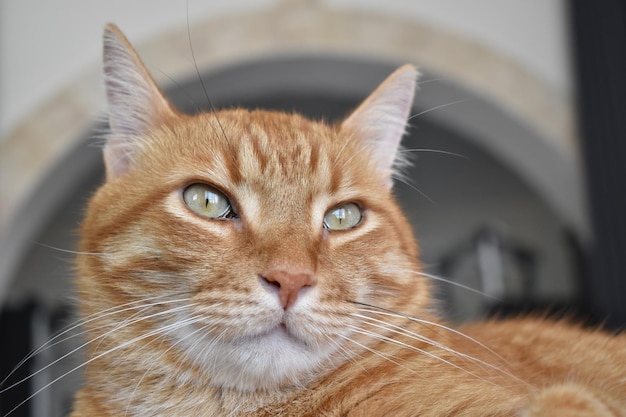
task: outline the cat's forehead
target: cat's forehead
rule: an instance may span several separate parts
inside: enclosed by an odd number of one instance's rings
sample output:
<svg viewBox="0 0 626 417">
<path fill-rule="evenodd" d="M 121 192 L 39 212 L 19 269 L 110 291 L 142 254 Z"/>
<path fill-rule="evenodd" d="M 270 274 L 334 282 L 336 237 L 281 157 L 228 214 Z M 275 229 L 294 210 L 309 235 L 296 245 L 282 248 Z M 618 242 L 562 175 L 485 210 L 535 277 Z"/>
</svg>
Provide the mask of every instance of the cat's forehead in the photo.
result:
<svg viewBox="0 0 626 417">
<path fill-rule="evenodd" d="M 205 114 L 205 119 L 217 123 L 220 130 L 218 136 L 243 150 L 253 147 L 254 153 L 260 156 L 299 156 L 299 152 L 306 152 L 323 147 L 326 152 L 333 152 L 333 145 L 336 140 L 336 131 L 333 127 L 326 124 L 310 120 L 296 113 L 287 113 L 259 110 L 252 111 L 241 109 Z"/>
<path fill-rule="evenodd" d="M 198 164 L 192 168 L 215 178 L 215 181 L 231 184 L 247 183 L 252 184 L 285 186 L 289 185 L 306 186 L 317 185 L 336 190 L 350 172 L 347 162 L 354 157 L 355 150 L 348 137 L 343 137 L 335 127 L 307 119 L 299 115 L 265 111 L 251 111 L 238 109 L 213 113 L 207 113 L 194 118 L 190 132 L 190 144 L 185 153 Z"/>
<path fill-rule="evenodd" d="M 261 111 L 231 110 L 226 112 L 201 114 L 186 122 L 173 139 L 182 152 L 172 159 L 171 173 L 174 177 L 173 186 L 180 189 L 195 183 L 206 183 L 224 193 L 231 201 L 249 224 L 260 230 L 275 220 L 280 223 L 287 216 L 291 219 L 299 218 L 298 222 L 304 227 L 312 221 L 316 224 L 322 223 L 321 217 L 329 206 L 343 202 L 357 200 L 368 189 L 360 184 L 368 175 L 361 159 L 359 168 L 355 165 L 363 155 L 354 148 L 359 142 L 347 137 L 334 126 L 312 121 L 298 115 Z M 164 167 L 166 176 L 170 168 Z"/>
</svg>

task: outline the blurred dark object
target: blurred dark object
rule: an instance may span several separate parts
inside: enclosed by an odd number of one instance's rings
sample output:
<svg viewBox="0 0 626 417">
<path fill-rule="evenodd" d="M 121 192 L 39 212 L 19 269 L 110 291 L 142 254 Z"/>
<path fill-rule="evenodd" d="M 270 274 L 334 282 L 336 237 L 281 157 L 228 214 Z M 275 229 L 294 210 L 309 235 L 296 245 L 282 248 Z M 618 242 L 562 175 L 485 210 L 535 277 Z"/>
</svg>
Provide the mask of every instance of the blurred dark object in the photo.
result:
<svg viewBox="0 0 626 417">
<path fill-rule="evenodd" d="M 590 260 L 590 276 L 587 284 L 591 306 L 595 314 L 608 327 L 618 329 L 626 328 L 626 215 L 626 3 L 622 0 L 608 0 L 600 2 L 592 2 L 585 0 L 574 0 L 570 2 L 572 21 L 573 50 L 577 73 L 578 105 L 582 152 L 586 169 L 587 184 L 594 240 Z"/>
<path fill-rule="evenodd" d="M 453 281 L 439 286 L 442 297 L 446 304 L 445 308 L 448 317 L 454 321 L 461 322 L 489 317 L 513 317 L 523 315 L 558 318 L 566 317 L 592 325 L 597 325 L 598 321 L 589 308 L 586 273 L 586 255 L 574 233 L 565 230 L 563 243 L 576 273 L 569 278 L 575 291 L 567 296 L 556 297 L 542 292 L 538 284 L 541 254 L 537 249 L 515 238 L 508 233 L 506 225 L 496 225 L 490 224 L 480 228 L 473 234 L 446 252 L 445 256 L 440 260 L 438 271 L 442 279 Z"/>
<path fill-rule="evenodd" d="M 446 303 L 447 315 L 453 320 L 459 322 L 474 320 L 493 315 L 495 311 L 514 310 L 510 313 L 519 312 L 519 306 L 527 306 L 533 301 L 535 284 L 537 277 L 537 255 L 532 249 L 508 236 L 499 226 L 487 225 L 480 228 L 476 232 L 447 251 L 439 263 L 439 271 L 442 278 L 449 279 L 454 283 L 440 285 L 442 296 Z"/>
<path fill-rule="evenodd" d="M 31 326 L 35 305 L 31 303 L 25 303 L 21 308 L 13 309 L 4 309 L 0 316 L 0 337 L 2 341 L 0 351 L 2 358 L 0 362 L 0 380 L 4 379 L 13 371 L 17 364 L 25 358 L 25 353 L 29 352 L 33 344 Z M 17 406 L 31 394 L 31 386 L 27 383 L 18 385 L 0 394 L 0 415 L 4 416 L 16 407 L 18 408 L 10 415 L 16 417 L 27 417 L 31 415 L 31 404 L 27 403 Z M 5 389 L 9 386 L 26 378 L 32 373 L 32 361 L 28 361 L 25 365 L 18 368 L 3 384 L 1 388 Z"/>
<path fill-rule="evenodd" d="M 7 377 L 0 389 L 0 416 L 21 417 L 61 417 L 69 414 L 74 393 L 80 373 L 72 371 L 82 363 L 82 352 L 78 348 L 83 342 L 78 337 L 80 330 L 72 326 L 65 328 L 73 314 L 70 306 L 62 306 L 52 311 L 36 300 L 27 300 L 5 307 L 0 314 L 0 337 L 3 342 L 1 346 L 0 381 Z M 64 332 L 59 334 L 64 327 Z"/>
</svg>

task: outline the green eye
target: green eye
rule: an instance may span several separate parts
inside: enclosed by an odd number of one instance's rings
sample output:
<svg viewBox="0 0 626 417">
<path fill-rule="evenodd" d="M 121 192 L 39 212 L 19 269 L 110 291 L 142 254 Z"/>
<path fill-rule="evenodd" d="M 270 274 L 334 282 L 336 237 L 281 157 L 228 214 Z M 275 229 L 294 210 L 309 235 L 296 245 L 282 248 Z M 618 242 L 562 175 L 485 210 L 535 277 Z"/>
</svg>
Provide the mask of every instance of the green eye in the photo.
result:
<svg viewBox="0 0 626 417">
<path fill-rule="evenodd" d="M 360 207 L 354 203 L 346 203 L 335 207 L 326 213 L 324 220 L 324 228 L 331 230 L 347 230 L 356 227 L 361 222 L 362 214 Z"/>
<path fill-rule="evenodd" d="M 197 183 L 191 185 L 184 189 L 183 194 L 183 198 L 187 206 L 192 210 L 203 217 L 212 218 L 225 218 L 232 217 L 233 213 L 231 204 L 227 197 L 221 192 L 205 184 Z"/>
</svg>

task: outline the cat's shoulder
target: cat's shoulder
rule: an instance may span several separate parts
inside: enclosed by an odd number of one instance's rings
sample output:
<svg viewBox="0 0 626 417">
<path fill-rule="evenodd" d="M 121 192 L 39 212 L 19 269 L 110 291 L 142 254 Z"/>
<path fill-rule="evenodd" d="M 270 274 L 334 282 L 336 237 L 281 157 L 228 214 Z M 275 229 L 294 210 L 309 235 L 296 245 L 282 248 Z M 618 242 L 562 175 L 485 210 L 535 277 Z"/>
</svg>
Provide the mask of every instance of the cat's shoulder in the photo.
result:
<svg viewBox="0 0 626 417">
<path fill-rule="evenodd" d="M 609 331 L 598 325 L 586 325 L 578 320 L 566 317 L 556 319 L 540 316 L 530 315 L 504 319 L 492 319 L 464 324 L 460 328 L 464 333 L 486 337 L 496 340 L 500 339 L 527 343 L 528 339 L 542 338 L 548 340 L 558 340 L 563 338 L 577 340 L 591 341 L 595 340 L 602 341 L 614 341 L 614 343 L 626 343 L 626 332 L 620 331 Z"/>
<path fill-rule="evenodd" d="M 626 332 L 610 332 L 598 326 L 587 326 L 568 319 L 553 320 L 544 318 L 525 317 L 505 320 L 492 320 L 463 326 L 459 329 L 466 335 L 488 346 L 514 365 L 519 371 L 531 379 L 537 377 L 537 383 L 544 385 L 552 380 L 571 381 L 578 381 L 584 384 L 590 382 L 600 388 L 606 386 L 609 390 L 623 385 L 623 375 L 626 375 Z M 472 350 L 472 345 L 467 344 L 467 348 Z"/>
</svg>

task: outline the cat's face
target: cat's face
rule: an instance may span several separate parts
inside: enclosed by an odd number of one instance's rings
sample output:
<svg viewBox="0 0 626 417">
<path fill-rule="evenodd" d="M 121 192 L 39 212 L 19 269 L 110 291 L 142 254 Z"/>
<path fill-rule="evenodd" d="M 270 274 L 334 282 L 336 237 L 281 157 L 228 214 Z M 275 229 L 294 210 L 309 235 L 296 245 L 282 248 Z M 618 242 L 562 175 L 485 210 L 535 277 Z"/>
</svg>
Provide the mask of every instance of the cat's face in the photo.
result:
<svg viewBox="0 0 626 417">
<path fill-rule="evenodd" d="M 374 340 L 369 334 L 374 324 L 360 320 L 359 312 L 366 304 L 417 315 L 428 301 L 426 283 L 418 277 L 417 249 L 411 231 L 390 190 L 393 162 L 411 103 L 416 73 L 411 67 L 398 70 L 344 122 L 333 127 L 294 115 L 261 111 L 229 110 L 189 116 L 178 114 L 161 95 L 120 33 L 109 27 L 105 53 L 112 133 L 106 148 L 107 181 L 91 201 L 83 227 L 82 251 L 100 254 L 80 258 L 79 290 L 82 294 L 84 315 L 130 303 L 144 303 L 149 319 L 132 322 L 133 310 L 126 319 L 147 334 L 153 332 L 167 352 L 176 352 L 208 376 L 215 385 L 251 391 L 304 383 L 313 372 L 361 350 Z"/>
</svg>

